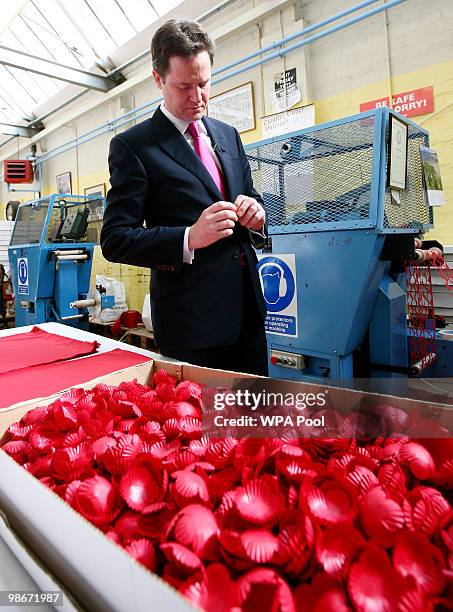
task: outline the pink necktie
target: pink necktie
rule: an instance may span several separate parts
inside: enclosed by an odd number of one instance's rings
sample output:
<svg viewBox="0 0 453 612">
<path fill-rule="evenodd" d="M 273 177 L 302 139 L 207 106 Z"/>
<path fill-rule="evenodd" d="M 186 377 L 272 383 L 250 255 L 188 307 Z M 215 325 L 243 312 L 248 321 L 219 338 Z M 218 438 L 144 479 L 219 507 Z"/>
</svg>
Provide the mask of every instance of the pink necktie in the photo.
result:
<svg viewBox="0 0 453 612">
<path fill-rule="evenodd" d="M 216 185 L 221 193 L 223 198 L 226 198 L 226 194 L 221 173 L 208 149 L 208 148 L 201 138 L 200 129 L 197 122 L 191 122 L 187 128 L 189 133 L 192 137 L 195 151 L 203 164 L 213 179 Z"/>
</svg>

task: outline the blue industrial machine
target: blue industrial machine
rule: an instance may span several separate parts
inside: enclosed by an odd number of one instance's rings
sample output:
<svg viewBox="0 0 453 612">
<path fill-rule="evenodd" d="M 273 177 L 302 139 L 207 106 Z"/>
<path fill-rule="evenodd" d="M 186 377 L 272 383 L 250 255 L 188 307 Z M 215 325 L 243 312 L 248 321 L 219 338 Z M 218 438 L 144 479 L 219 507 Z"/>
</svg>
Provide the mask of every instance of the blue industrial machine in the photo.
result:
<svg viewBox="0 0 453 612">
<path fill-rule="evenodd" d="M 54 194 L 19 205 L 8 251 L 15 298 L 15 319 L 18 326 L 54 321 L 77 327 L 88 326 L 88 307 L 105 307 L 114 305 L 114 296 L 103 296 L 101 286 L 89 295 L 89 289 L 94 246 L 98 243 L 104 208 L 104 199 L 97 196 L 62 195 Z"/>
<path fill-rule="evenodd" d="M 414 257 L 414 238 L 422 235 L 433 223 L 432 208 L 428 205 L 423 182 L 420 146 L 428 146 L 428 132 L 385 107 L 249 145 L 246 150 L 256 188 L 264 197 L 270 241 L 260 257 L 258 268 L 268 311 L 266 322 L 271 377 L 330 383 L 361 377 L 403 377 L 420 371 L 420 364 L 409 363 L 404 262 Z"/>
</svg>

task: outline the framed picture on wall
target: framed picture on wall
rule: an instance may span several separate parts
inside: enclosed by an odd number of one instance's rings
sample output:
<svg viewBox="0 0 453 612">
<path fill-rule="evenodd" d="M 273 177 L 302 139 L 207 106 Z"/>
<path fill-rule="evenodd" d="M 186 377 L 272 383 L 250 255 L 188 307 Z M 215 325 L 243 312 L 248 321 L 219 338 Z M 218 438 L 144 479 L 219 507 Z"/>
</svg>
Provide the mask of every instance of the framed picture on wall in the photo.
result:
<svg viewBox="0 0 453 612">
<path fill-rule="evenodd" d="M 100 199 L 89 201 L 88 206 L 90 210 L 89 221 L 102 220 L 103 217 L 104 203 L 103 197 L 104 199 L 106 191 L 105 188 L 105 183 L 101 183 L 84 189 L 84 196 L 96 196 Z"/>
<path fill-rule="evenodd" d="M 71 172 L 66 172 L 56 176 L 56 182 L 57 190 L 58 194 L 72 194 L 72 185 Z"/>
<path fill-rule="evenodd" d="M 100 183 L 102 184 L 95 185 L 84 189 L 84 195 L 87 196 L 93 196 L 105 197 L 105 183 Z"/>
<path fill-rule="evenodd" d="M 222 121 L 236 128 L 241 133 L 255 129 L 256 125 L 252 81 L 232 89 L 210 98 L 208 106 L 208 116 Z"/>
</svg>

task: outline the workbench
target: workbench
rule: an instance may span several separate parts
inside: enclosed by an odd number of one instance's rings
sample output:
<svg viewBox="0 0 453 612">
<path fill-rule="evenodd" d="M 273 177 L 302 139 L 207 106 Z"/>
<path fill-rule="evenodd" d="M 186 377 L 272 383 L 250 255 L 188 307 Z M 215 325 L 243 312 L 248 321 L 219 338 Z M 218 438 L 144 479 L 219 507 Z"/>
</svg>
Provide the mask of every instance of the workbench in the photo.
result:
<svg viewBox="0 0 453 612">
<path fill-rule="evenodd" d="M 136 328 L 129 328 L 122 326 L 119 335 L 118 340 L 143 349 L 152 350 L 156 350 L 154 339 L 154 333 L 146 328 L 143 324 L 139 324 Z M 113 323 L 105 323 L 96 319 L 90 322 L 90 330 L 94 333 L 104 337 L 114 339 L 112 336 L 112 329 Z"/>
</svg>

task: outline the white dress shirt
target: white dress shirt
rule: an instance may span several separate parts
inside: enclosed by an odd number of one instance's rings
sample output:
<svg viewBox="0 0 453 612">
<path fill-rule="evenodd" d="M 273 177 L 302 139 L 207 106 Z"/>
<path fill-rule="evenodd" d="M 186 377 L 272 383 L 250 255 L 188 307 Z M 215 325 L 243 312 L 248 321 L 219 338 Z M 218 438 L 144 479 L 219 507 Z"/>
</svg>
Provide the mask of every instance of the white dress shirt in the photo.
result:
<svg viewBox="0 0 453 612">
<path fill-rule="evenodd" d="M 187 129 L 191 122 L 180 119 L 175 116 L 165 107 L 164 103 L 161 102 L 160 109 L 167 118 L 181 133 L 185 138 L 192 148 L 194 148 L 193 140 Z M 202 121 L 198 119 L 197 123 L 199 127 L 201 137 L 209 152 L 213 158 L 221 174 L 223 173 L 218 159 L 213 149 L 211 141 L 206 129 Z M 184 234 L 183 251 L 183 259 L 184 263 L 192 263 L 194 256 L 194 249 L 190 250 L 188 246 L 189 233 L 190 227 L 187 227 Z"/>
</svg>

